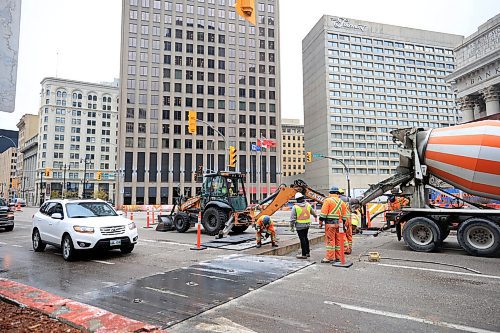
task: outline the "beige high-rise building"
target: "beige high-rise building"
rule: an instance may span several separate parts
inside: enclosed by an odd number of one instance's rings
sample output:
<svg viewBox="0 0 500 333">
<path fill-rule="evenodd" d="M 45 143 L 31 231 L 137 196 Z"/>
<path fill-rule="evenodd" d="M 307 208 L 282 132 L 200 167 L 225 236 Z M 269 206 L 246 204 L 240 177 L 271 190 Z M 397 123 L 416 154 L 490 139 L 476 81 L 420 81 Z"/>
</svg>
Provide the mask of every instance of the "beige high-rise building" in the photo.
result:
<svg viewBox="0 0 500 333">
<path fill-rule="evenodd" d="M 287 119 L 283 118 L 281 122 L 282 132 L 282 176 L 287 177 L 303 173 L 305 169 L 304 133 L 304 126 L 301 124 L 299 119 Z"/>
<path fill-rule="evenodd" d="M 17 163 L 17 147 L 10 147 L 2 153 L 0 153 L 0 197 L 9 200 L 19 196 L 19 189 L 17 175 L 16 171 Z"/>
<path fill-rule="evenodd" d="M 325 15 L 318 22 L 303 40 L 304 133 L 306 150 L 332 157 L 339 160 L 315 159 L 306 165 L 307 180 L 310 185 L 324 191 L 332 185 L 346 187 L 346 171 L 340 161 L 347 165 L 351 178 L 351 195 L 358 195 L 370 185 L 389 177 L 399 163 L 397 148 L 392 142 L 391 129 L 416 126 L 427 128 L 449 126 L 460 122 L 461 115 L 455 106 L 453 90 L 445 78 L 454 70 L 454 48 L 462 42 L 462 36 Z"/>
<path fill-rule="evenodd" d="M 19 179 L 20 185 L 20 192 L 19 196 L 24 199 L 25 199 L 28 204 L 34 204 L 34 181 L 36 177 L 36 150 L 34 154 L 32 150 L 36 144 L 39 127 L 39 122 L 38 115 L 28 114 L 24 114 L 16 126 L 19 130 L 18 145 L 19 148 L 17 156 L 17 176 Z M 28 195 L 29 192 L 32 195 Z"/>
<path fill-rule="evenodd" d="M 107 192 L 107 199 L 114 200 L 116 193 L 115 182 L 117 178 L 116 158 L 118 123 L 118 87 L 64 79 L 48 77 L 43 79 L 41 83 L 41 104 L 39 112 L 39 127 L 37 169 L 37 187 L 41 184 L 46 197 L 52 194 L 62 195 L 64 189 L 65 195 L 92 197 L 100 191 Z M 45 176 L 45 170 L 49 170 L 50 177 Z M 36 202 L 41 202 L 39 197 Z"/>
<path fill-rule="evenodd" d="M 200 166 L 205 170 L 226 170 L 225 156 L 228 146 L 236 146 L 238 158 L 236 171 L 250 173 L 252 177 L 247 177 L 249 196 L 255 197 L 256 188 L 260 187 L 263 197 L 277 187 L 281 158 L 281 149 L 272 148 L 260 155 L 261 167 L 256 168 L 257 154 L 251 152 L 251 146 L 260 138 L 276 140 L 280 137 L 280 89 L 278 0 L 256 0 L 256 27 L 237 15 L 233 0 L 190 1 L 186 0 L 124 0 L 122 18 L 120 128 L 119 168 L 123 173 L 123 184 L 119 192 L 123 194 L 118 204 L 169 204 L 181 194 L 192 195 L 200 190 L 201 179 L 195 182 L 192 175 Z M 189 134 L 187 128 L 188 110 L 197 111 L 197 131 L 195 135 Z M 259 187 L 256 177 L 258 171 L 261 179 Z"/>
</svg>

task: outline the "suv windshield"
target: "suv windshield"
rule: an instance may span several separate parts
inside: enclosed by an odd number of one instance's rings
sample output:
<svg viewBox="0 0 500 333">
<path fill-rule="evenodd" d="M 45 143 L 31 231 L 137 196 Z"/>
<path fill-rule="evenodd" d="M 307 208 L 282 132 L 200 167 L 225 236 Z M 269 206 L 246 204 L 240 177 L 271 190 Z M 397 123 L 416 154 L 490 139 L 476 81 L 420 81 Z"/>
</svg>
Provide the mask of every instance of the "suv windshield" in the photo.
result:
<svg viewBox="0 0 500 333">
<path fill-rule="evenodd" d="M 70 203 L 66 205 L 67 216 L 70 218 L 85 218 L 89 217 L 110 216 L 118 216 L 114 210 L 111 206 L 106 203 L 102 202 L 81 202 L 79 203 Z"/>
</svg>

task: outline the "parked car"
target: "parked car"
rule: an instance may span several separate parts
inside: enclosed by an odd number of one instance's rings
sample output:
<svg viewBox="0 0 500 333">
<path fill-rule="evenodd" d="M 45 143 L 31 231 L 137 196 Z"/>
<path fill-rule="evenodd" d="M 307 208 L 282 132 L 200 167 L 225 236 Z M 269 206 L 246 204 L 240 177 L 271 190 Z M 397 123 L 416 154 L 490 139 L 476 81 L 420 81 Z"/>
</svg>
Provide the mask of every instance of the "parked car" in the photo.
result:
<svg viewBox="0 0 500 333">
<path fill-rule="evenodd" d="M 14 213 L 11 208 L 10 209 L 6 200 L 2 198 L 0 198 L 0 228 L 2 228 L 6 230 L 7 231 L 12 231 L 14 228 Z"/>
<path fill-rule="evenodd" d="M 79 251 L 120 249 L 123 254 L 132 252 L 138 239 L 137 227 L 134 222 L 120 215 L 107 202 L 97 199 L 72 200 L 68 199 L 47 200 L 35 214 L 32 221 L 32 241 L 34 252 L 42 252 L 48 244 L 62 248 L 63 258 L 68 261 L 73 260 Z"/>
<path fill-rule="evenodd" d="M 8 205 L 11 207 L 15 206 L 14 207 L 18 206 L 19 203 L 21 207 L 25 207 L 26 205 L 26 201 L 24 199 L 20 198 L 14 198 Z"/>
</svg>

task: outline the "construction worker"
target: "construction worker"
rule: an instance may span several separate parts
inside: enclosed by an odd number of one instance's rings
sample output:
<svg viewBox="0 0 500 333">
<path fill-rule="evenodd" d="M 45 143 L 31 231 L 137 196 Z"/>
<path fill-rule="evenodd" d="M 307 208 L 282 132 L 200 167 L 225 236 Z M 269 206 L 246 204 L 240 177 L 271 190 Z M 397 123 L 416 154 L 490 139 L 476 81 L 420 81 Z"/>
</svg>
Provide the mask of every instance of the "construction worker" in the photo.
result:
<svg viewBox="0 0 500 333">
<path fill-rule="evenodd" d="M 346 203 L 346 210 L 347 214 L 343 218 L 345 234 L 344 245 L 344 253 L 347 254 L 351 254 L 352 252 L 352 224 L 351 213 L 349 205 L 349 198 L 344 195 L 345 193 L 344 189 L 340 188 L 339 187 L 340 199 Z"/>
<path fill-rule="evenodd" d="M 309 203 L 305 202 L 305 196 L 299 192 L 295 194 L 296 204 L 293 206 L 291 211 L 290 228 L 292 232 L 296 229 L 300 240 L 302 254 L 295 257 L 301 259 L 305 259 L 310 256 L 310 252 L 308 236 L 308 232 L 311 222 L 311 215 L 313 215 L 317 222 L 317 215 L 315 211 Z"/>
<path fill-rule="evenodd" d="M 401 196 L 399 190 L 395 188 L 391 190 L 391 194 L 388 198 L 387 203 L 387 210 L 394 211 L 399 210 L 403 207 L 405 206 L 409 206 L 409 199 L 405 198 L 406 197 Z"/>
<path fill-rule="evenodd" d="M 319 219 L 325 223 L 325 234 L 326 254 L 325 258 L 321 261 L 322 263 L 339 262 L 341 258 L 340 247 L 341 241 L 343 241 L 339 228 L 343 225 L 343 217 L 347 215 L 347 210 L 346 203 L 340 199 L 339 194 L 340 196 L 339 188 L 335 186 L 331 186 L 329 193 L 329 197 L 323 203 Z"/>
<path fill-rule="evenodd" d="M 266 240 L 270 234 L 272 243 L 272 247 L 278 247 L 277 243 L 276 242 L 276 234 L 274 226 L 274 223 L 271 218 L 267 215 L 264 215 L 259 218 L 255 224 L 256 232 L 256 236 L 257 248 L 261 248 L 261 240 L 264 233 L 265 235 Z"/>
</svg>

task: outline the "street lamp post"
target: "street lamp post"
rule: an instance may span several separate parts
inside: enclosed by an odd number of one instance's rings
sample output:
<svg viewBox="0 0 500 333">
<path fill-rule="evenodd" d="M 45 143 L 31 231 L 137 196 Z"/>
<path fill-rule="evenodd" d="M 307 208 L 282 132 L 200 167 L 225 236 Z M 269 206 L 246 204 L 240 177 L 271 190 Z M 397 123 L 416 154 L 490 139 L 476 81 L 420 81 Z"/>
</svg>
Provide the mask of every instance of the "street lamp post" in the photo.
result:
<svg viewBox="0 0 500 333">
<path fill-rule="evenodd" d="M 17 144 L 9 137 L 2 135 L 0 135 L 0 138 L 4 138 L 10 140 L 13 145 L 13 147 L 17 148 Z"/>
<path fill-rule="evenodd" d="M 71 170 L 70 166 L 67 167 L 66 163 L 65 165 L 64 163 L 63 172 L 63 178 L 62 195 L 63 200 L 65 197 L 65 188 L 67 191 L 66 180 L 66 170 Z"/>
<path fill-rule="evenodd" d="M 211 128 L 220 135 L 224 139 L 224 143 L 225 147 L 224 146 L 225 158 L 225 163 L 224 170 L 228 170 L 227 169 L 229 163 L 228 154 L 228 146 L 226 138 L 223 134 L 212 125 L 205 121 L 201 120 L 196 120 L 205 124 Z"/>
<path fill-rule="evenodd" d="M 351 196 L 350 189 L 350 181 L 349 170 L 345 163 L 341 160 L 337 158 L 328 156 L 324 156 L 324 158 L 329 158 L 327 159 L 334 160 L 339 162 L 343 165 L 345 172 L 346 170 L 347 187 L 348 187 L 347 189 L 348 195 L 346 196 L 350 197 Z"/>
<path fill-rule="evenodd" d="M 82 162 L 84 162 L 84 172 L 83 185 L 83 189 L 82 196 L 85 200 L 86 198 L 86 178 L 87 164 L 88 162 L 86 161 L 91 161 L 91 159 L 90 159 L 85 156 L 85 158 L 80 160 L 80 164 Z"/>
</svg>

